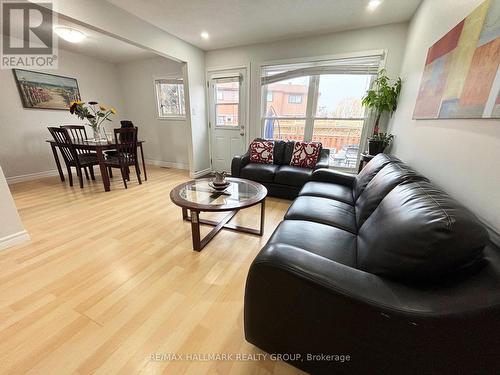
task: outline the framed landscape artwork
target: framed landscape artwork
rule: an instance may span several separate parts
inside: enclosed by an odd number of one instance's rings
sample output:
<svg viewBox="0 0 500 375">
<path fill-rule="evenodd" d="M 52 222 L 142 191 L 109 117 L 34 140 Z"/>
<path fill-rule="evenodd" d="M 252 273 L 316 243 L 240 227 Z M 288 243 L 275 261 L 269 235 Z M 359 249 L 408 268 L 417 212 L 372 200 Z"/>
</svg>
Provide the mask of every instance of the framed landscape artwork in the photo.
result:
<svg viewBox="0 0 500 375">
<path fill-rule="evenodd" d="M 499 70 L 500 56 L 500 0 L 487 0 L 439 40 L 429 49 L 413 115 L 413 119 L 492 118 L 500 118 L 500 74 Z"/>
<path fill-rule="evenodd" d="M 17 69 L 13 69 L 14 76 L 16 80 L 19 91 L 24 108 L 51 109 L 65 110 L 69 109 L 70 103 L 73 101 L 81 100 L 77 80 L 73 78 L 32 71 Z"/>
</svg>

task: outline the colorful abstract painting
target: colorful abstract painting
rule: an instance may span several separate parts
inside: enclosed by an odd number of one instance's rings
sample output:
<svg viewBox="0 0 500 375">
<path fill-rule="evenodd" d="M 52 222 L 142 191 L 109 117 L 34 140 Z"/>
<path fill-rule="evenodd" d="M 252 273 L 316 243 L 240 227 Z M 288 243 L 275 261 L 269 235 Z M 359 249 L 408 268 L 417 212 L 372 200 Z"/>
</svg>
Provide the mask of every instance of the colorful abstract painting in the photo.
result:
<svg viewBox="0 0 500 375">
<path fill-rule="evenodd" d="M 499 69 L 500 57 L 500 0 L 486 0 L 469 15 L 438 41 L 429 49 L 413 116 L 414 119 L 486 118 L 500 118 L 500 73 Z"/>
</svg>

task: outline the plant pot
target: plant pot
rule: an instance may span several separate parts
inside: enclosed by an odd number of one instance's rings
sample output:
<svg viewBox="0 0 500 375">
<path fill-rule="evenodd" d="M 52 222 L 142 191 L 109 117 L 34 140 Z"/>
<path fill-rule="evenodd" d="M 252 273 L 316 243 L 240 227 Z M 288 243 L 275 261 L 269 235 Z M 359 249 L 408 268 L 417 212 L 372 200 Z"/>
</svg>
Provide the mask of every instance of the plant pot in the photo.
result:
<svg viewBox="0 0 500 375">
<path fill-rule="evenodd" d="M 369 139 L 368 143 L 368 147 L 369 155 L 376 155 L 383 152 L 385 148 L 385 142 L 383 141 L 377 140 L 373 140 Z"/>
</svg>

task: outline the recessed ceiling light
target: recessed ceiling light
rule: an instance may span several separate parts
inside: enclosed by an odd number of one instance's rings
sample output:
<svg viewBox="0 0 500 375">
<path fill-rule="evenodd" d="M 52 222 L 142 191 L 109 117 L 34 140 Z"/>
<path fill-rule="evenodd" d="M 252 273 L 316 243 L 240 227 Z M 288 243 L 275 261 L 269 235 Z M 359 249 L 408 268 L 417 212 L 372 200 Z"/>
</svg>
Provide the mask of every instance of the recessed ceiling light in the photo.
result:
<svg viewBox="0 0 500 375">
<path fill-rule="evenodd" d="M 201 37 L 204 39 L 209 39 L 209 35 L 208 32 L 204 31 L 201 33 Z"/>
<path fill-rule="evenodd" d="M 373 11 L 381 4 L 381 0 L 370 0 L 367 6 L 368 10 Z"/>
<path fill-rule="evenodd" d="M 71 27 L 61 26 L 55 26 L 54 29 L 55 33 L 60 37 L 65 40 L 72 43 L 78 43 L 84 40 L 87 36 L 82 32 L 78 30 Z"/>
</svg>

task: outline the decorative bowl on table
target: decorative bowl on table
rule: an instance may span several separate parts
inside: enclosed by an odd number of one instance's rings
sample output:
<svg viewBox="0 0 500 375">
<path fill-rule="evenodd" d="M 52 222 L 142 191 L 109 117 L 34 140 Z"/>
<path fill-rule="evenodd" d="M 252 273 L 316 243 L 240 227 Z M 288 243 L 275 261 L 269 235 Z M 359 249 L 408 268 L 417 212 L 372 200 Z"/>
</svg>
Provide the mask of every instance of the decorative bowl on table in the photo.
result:
<svg viewBox="0 0 500 375">
<path fill-rule="evenodd" d="M 231 183 L 230 182 L 225 180 L 225 181 L 221 183 L 221 182 L 212 181 L 207 184 L 212 188 L 217 191 L 223 191 L 227 189 Z"/>
</svg>

